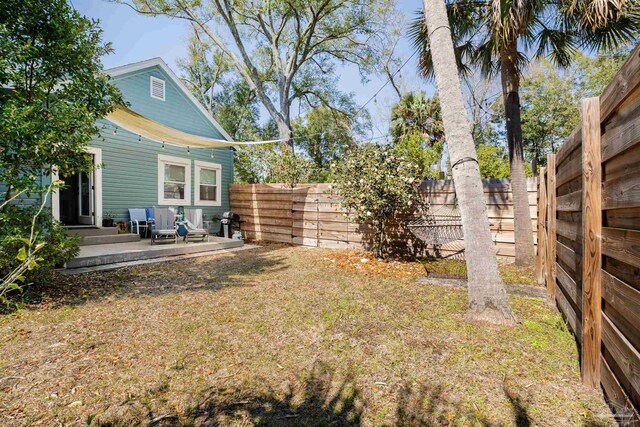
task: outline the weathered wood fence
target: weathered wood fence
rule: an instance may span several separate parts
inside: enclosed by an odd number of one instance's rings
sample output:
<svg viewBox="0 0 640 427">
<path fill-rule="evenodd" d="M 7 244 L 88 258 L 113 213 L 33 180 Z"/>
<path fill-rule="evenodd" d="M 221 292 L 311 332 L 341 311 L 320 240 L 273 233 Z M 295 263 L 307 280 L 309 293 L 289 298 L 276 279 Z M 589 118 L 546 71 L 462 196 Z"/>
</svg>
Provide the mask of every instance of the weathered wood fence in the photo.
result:
<svg viewBox="0 0 640 427">
<path fill-rule="evenodd" d="M 371 241 L 371 229 L 368 225 L 349 222 L 338 197 L 332 194 L 329 184 L 304 184 L 292 189 L 282 184 L 232 184 L 230 193 L 231 209 L 239 213 L 243 221 L 244 234 L 247 239 L 289 243 L 308 246 L 331 248 L 368 248 Z M 514 256 L 514 230 L 511 188 L 508 180 L 493 179 L 483 181 L 493 237 L 498 255 L 510 258 Z M 389 225 L 389 237 L 388 246 L 400 253 L 427 254 L 444 257 L 462 256 L 464 249 L 464 241 L 458 241 L 434 248 L 423 244 L 412 235 L 406 226 L 407 217 L 399 217 Z M 421 192 L 434 210 L 442 206 L 455 205 L 455 190 L 452 181 L 424 181 L 420 187 Z M 535 180 L 531 179 L 528 184 L 530 205 L 532 217 L 532 233 L 536 231 L 536 189 Z"/>
<path fill-rule="evenodd" d="M 554 155 L 549 154 L 547 169 L 539 176 L 538 255 L 537 262 L 539 283 L 546 285 L 550 300 L 555 302 L 575 335 L 581 351 L 581 367 L 584 384 L 594 387 L 601 387 L 621 423 L 634 419 L 640 425 L 640 299 L 640 46 L 638 46 L 600 98 L 583 99 L 581 124 Z"/>
</svg>

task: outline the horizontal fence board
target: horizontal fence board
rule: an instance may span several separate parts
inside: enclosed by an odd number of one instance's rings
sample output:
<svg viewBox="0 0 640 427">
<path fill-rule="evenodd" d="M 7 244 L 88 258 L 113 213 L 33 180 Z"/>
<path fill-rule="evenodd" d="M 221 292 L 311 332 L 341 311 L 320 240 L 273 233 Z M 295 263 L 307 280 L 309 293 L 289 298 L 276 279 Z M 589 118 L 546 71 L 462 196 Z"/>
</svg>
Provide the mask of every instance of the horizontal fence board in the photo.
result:
<svg viewBox="0 0 640 427">
<path fill-rule="evenodd" d="M 581 276 L 581 257 L 574 251 L 560 242 L 557 242 L 557 258 L 565 264 L 576 276 Z"/>
<path fill-rule="evenodd" d="M 611 257 L 631 265 L 640 265 L 640 231 L 606 227 L 602 227 L 602 253 L 607 256 Z"/>
<path fill-rule="evenodd" d="M 556 188 L 557 188 L 580 176 L 582 172 L 582 154 L 580 150 L 575 150 L 568 156 L 565 162 L 561 165 L 557 167 L 556 182 Z"/>
<path fill-rule="evenodd" d="M 636 394 L 640 393 L 640 355 L 623 335 L 616 327 L 605 313 L 602 314 L 602 339 L 603 343 L 616 362 L 618 366 L 633 389 Z"/>
<path fill-rule="evenodd" d="M 582 224 L 578 223 L 570 222 L 562 220 L 558 220 L 556 226 L 556 230 L 557 234 L 568 238 L 573 241 L 582 242 Z"/>
<path fill-rule="evenodd" d="M 560 167 L 569 155 L 574 152 L 577 148 L 581 147 L 582 139 L 582 131 L 581 126 L 577 126 L 570 135 L 562 146 L 558 150 L 556 153 L 556 166 Z"/>
<path fill-rule="evenodd" d="M 640 142 L 640 121 L 635 117 L 630 116 L 625 118 L 622 122 L 618 123 L 614 128 L 607 128 L 606 132 L 602 135 L 602 161 L 604 162 L 622 153 Z"/>
<path fill-rule="evenodd" d="M 455 191 L 453 180 L 424 180 L 418 189 L 426 194 L 449 192 L 451 193 Z M 484 192 L 495 192 L 500 191 L 507 192 L 511 192 L 511 184 L 509 179 L 484 179 L 482 182 Z M 535 179 L 531 178 L 527 180 L 527 190 L 533 192 L 537 192 L 537 185 Z"/>
<path fill-rule="evenodd" d="M 555 294 L 557 303 L 560 310 L 564 316 L 567 322 L 577 341 L 581 344 L 582 342 L 582 332 L 581 315 L 577 313 L 573 307 L 572 307 L 564 293 L 564 289 L 560 288 L 560 291 Z"/>
<path fill-rule="evenodd" d="M 556 276 L 557 280 L 560 284 L 564 290 L 566 295 L 571 301 L 575 307 L 582 307 L 582 289 L 574 279 L 558 264 L 556 264 Z"/>
<path fill-rule="evenodd" d="M 605 270 L 602 270 L 602 295 L 604 300 L 609 304 L 622 316 L 631 324 L 640 327 L 640 292 L 624 282 L 609 273 Z"/>
<path fill-rule="evenodd" d="M 291 203 L 293 198 L 290 194 L 282 194 L 260 193 L 252 193 L 230 192 L 230 200 L 233 202 L 243 202 L 248 201 L 263 202 L 287 202 Z"/>
<path fill-rule="evenodd" d="M 602 191 L 602 209 L 608 209 L 627 208 L 640 207 L 640 174 L 627 174 L 613 180 L 603 182 Z"/>
<path fill-rule="evenodd" d="M 622 209 L 608 210 L 604 210 L 603 215 L 604 225 L 615 228 L 640 229 L 640 208 L 620 208 Z"/>
<path fill-rule="evenodd" d="M 556 209 L 559 211 L 582 211 L 582 192 L 583 191 L 579 190 L 562 196 L 558 196 L 556 200 Z"/>
<path fill-rule="evenodd" d="M 601 364 L 601 383 L 605 392 L 607 400 L 611 403 L 613 403 L 613 412 L 619 417 L 624 417 L 625 421 L 640 423 L 640 417 L 620 384 L 602 354 L 600 358 Z"/>
<path fill-rule="evenodd" d="M 291 226 L 292 222 L 291 219 L 281 218 L 261 217 L 251 216 L 247 216 L 242 218 L 244 228 L 245 224 L 265 225 L 288 226 Z"/>
<path fill-rule="evenodd" d="M 293 243 L 291 234 L 285 234 L 267 233 L 259 232 L 245 231 L 246 238 L 253 240 L 259 240 L 272 242 L 289 243 Z"/>
<path fill-rule="evenodd" d="M 292 203 L 288 202 L 274 201 L 233 201 L 234 210 L 247 209 L 268 209 L 281 210 L 279 209 L 292 210 Z"/>
<path fill-rule="evenodd" d="M 623 155 L 616 156 L 603 163 L 603 182 L 612 181 L 627 175 L 632 175 L 640 173 L 640 143 L 631 148 Z"/>
</svg>

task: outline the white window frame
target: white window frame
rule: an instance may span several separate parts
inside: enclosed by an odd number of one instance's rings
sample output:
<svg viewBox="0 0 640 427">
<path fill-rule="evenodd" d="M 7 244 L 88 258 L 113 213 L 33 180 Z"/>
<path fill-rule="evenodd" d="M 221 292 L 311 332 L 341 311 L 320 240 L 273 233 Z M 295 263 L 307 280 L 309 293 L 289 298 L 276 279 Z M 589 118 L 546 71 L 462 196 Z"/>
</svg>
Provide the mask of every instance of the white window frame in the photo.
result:
<svg viewBox="0 0 640 427">
<path fill-rule="evenodd" d="M 158 205 L 191 205 L 191 160 L 186 158 L 158 154 Z M 164 164 L 170 164 L 185 167 L 185 187 L 184 191 L 185 197 L 184 199 L 164 199 Z"/>
<path fill-rule="evenodd" d="M 221 164 L 195 160 L 194 163 L 195 168 L 194 169 L 195 177 L 194 181 L 195 191 L 195 196 L 194 205 L 199 206 L 221 206 L 222 186 L 222 168 Z M 202 200 L 200 198 L 200 173 L 201 169 L 216 170 L 216 201 Z"/>
<path fill-rule="evenodd" d="M 150 94 L 151 98 L 152 98 L 160 100 L 165 101 L 166 93 L 166 81 L 162 79 L 157 78 L 153 76 L 150 76 Z M 154 95 L 153 86 L 154 82 L 161 82 L 162 84 L 162 97 L 159 97 Z"/>
</svg>

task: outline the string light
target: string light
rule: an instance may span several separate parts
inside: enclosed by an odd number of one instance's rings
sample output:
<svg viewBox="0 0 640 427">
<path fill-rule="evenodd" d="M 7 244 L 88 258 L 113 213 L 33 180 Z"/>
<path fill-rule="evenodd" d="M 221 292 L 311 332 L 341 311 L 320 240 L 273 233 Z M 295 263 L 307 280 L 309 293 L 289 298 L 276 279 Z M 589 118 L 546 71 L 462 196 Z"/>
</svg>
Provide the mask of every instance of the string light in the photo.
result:
<svg viewBox="0 0 640 427">
<path fill-rule="evenodd" d="M 164 151 L 165 148 L 165 144 L 163 140 L 162 142 L 162 148 Z"/>
<path fill-rule="evenodd" d="M 116 135 L 117 133 L 117 128 L 118 130 L 117 126 L 114 128 L 113 135 Z"/>
<path fill-rule="evenodd" d="M 214 157 L 214 151 L 212 148 L 211 152 L 211 156 L 210 156 L 212 160 Z"/>
<path fill-rule="evenodd" d="M 191 147 L 187 146 L 187 152 L 190 153 L 190 148 Z"/>
<path fill-rule="evenodd" d="M 141 143 L 141 135 L 139 135 L 138 139 L 138 143 Z"/>
</svg>

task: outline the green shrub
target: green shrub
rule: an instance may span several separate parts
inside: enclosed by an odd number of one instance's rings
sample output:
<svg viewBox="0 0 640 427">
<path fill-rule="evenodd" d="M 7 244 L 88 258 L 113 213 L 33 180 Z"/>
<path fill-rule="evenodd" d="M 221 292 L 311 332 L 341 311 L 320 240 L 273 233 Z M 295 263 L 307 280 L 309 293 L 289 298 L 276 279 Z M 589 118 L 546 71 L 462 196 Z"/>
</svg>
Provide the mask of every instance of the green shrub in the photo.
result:
<svg viewBox="0 0 640 427">
<path fill-rule="evenodd" d="M 349 219 L 354 222 L 370 224 L 373 228 L 373 234 L 372 245 L 378 256 L 384 256 L 383 244 L 386 239 L 385 232 L 388 220 L 398 211 L 410 209 L 418 200 L 417 188 L 420 183 L 421 167 L 413 161 L 398 153 L 394 148 L 370 144 L 353 147 L 347 152 L 343 161 L 332 165 L 332 179 L 334 191 L 339 194 L 343 207 L 347 210 Z"/>
<path fill-rule="evenodd" d="M 55 267 L 60 266 L 69 260 L 77 256 L 79 252 L 79 237 L 67 237 L 61 224 L 53 218 L 49 210 L 43 210 L 36 218 L 34 230 L 35 231 L 34 246 L 42 244 L 35 262 L 22 276 L 19 281 L 19 285 L 31 285 L 36 286 L 42 284 L 51 279 Z M 33 218 L 38 214 L 39 206 L 7 205 L 0 213 L 0 251 L 3 255 L 0 259 L 0 277 L 4 277 L 21 264 L 20 254 L 21 248 L 25 248 L 25 242 L 30 240 Z"/>
</svg>

